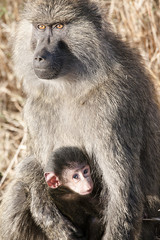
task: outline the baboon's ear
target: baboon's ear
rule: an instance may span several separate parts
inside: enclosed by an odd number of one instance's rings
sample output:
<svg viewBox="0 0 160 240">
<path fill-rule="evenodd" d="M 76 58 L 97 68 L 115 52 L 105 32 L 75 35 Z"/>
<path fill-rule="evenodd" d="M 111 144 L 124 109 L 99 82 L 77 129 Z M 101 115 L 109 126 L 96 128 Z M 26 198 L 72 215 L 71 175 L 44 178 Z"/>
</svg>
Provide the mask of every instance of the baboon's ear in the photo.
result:
<svg viewBox="0 0 160 240">
<path fill-rule="evenodd" d="M 49 187 L 54 189 L 61 185 L 61 184 L 58 177 L 56 176 L 54 172 L 46 172 L 44 173 L 45 179 Z"/>
</svg>

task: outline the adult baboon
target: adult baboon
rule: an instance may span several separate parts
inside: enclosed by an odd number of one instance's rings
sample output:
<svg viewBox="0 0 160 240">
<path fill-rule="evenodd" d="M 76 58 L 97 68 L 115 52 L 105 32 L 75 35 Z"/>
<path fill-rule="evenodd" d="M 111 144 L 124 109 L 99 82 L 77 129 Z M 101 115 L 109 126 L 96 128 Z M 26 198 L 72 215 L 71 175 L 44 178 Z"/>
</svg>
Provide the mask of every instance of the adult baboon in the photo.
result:
<svg viewBox="0 0 160 240">
<path fill-rule="evenodd" d="M 101 193 L 101 200 L 105 205 L 102 219 L 106 226 L 104 240 L 136 240 L 140 238 L 141 226 L 143 213 L 149 216 L 155 216 L 159 207 L 160 183 L 160 146 L 159 142 L 160 120 L 159 111 L 156 101 L 154 88 L 138 54 L 119 39 L 110 29 L 109 25 L 103 21 L 100 14 L 95 5 L 86 0 L 34 0 L 27 1 L 17 33 L 15 51 L 15 60 L 18 75 L 24 79 L 23 84 L 27 99 L 24 110 L 24 116 L 28 131 L 28 145 L 31 153 L 44 166 L 51 152 L 55 149 L 62 146 L 76 146 L 84 148 L 90 157 L 94 154 L 99 168 L 103 174 L 103 189 Z M 6 229 L 13 227 L 9 224 L 4 227 L 3 239 L 11 239 L 8 231 L 5 235 Z M 67 222 L 65 229 L 61 228 L 61 232 L 67 236 Z M 6 220 L 8 216 L 2 212 L 1 219 Z M 55 221 L 58 209 L 54 208 L 55 214 Z M 66 222 L 62 216 L 62 225 Z M 8 203 L 8 199 L 4 198 L 4 202 Z M 55 239 L 64 239 L 59 236 Z"/>
</svg>

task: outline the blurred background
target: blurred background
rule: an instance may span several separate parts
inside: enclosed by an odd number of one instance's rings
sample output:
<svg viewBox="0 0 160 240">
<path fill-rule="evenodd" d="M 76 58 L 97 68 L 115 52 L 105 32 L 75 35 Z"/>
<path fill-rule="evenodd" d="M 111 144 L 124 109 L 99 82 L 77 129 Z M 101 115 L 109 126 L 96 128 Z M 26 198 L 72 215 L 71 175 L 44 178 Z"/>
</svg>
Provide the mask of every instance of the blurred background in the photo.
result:
<svg viewBox="0 0 160 240">
<path fill-rule="evenodd" d="M 14 72 L 14 68 L 12 60 L 12 45 L 13 45 L 16 28 L 16 23 L 19 19 L 19 11 L 22 6 L 22 0 L 0 0 L 0 201 L 2 196 L 3 191 L 10 180 L 14 173 L 14 168 L 16 165 L 25 154 L 24 125 L 22 111 L 25 99 L 21 87 L 21 83 L 17 80 Z M 105 18 L 111 22 L 114 31 L 121 35 L 123 39 L 128 41 L 132 47 L 138 48 L 143 58 L 147 68 L 151 75 L 157 91 L 160 100 L 160 0 L 95 0 L 102 9 Z"/>
</svg>

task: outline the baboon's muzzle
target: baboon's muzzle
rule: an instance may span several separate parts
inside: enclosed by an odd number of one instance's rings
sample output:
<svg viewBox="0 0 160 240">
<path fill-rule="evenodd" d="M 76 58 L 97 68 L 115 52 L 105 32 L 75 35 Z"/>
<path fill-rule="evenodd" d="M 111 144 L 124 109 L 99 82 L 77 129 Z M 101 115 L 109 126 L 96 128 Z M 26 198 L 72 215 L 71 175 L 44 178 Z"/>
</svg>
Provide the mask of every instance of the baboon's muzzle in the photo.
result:
<svg viewBox="0 0 160 240">
<path fill-rule="evenodd" d="M 35 54 L 33 61 L 33 65 L 35 73 L 36 74 L 38 78 L 45 79 L 53 79 L 57 77 L 57 75 L 59 75 L 62 65 L 62 59 L 56 53 L 52 53 L 44 49 Z"/>
</svg>

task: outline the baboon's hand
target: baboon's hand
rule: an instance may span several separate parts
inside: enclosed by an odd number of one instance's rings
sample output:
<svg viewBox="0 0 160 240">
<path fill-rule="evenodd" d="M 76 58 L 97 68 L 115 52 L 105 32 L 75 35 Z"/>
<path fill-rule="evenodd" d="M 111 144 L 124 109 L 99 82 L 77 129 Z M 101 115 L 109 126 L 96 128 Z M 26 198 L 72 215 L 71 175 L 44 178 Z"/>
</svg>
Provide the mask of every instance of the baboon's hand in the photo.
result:
<svg viewBox="0 0 160 240">
<path fill-rule="evenodd" d="M 85 236 L 84 235 L 80 229 L 77 229 L 77 231 L 74 227 L 73 231 L 74 231 L 72 234 L 71 239 L 74 240 L 87 240 L 87 237 Z M 76 231 L 75 232 L 75 230 L 76 230 Z"/>
</svg>

